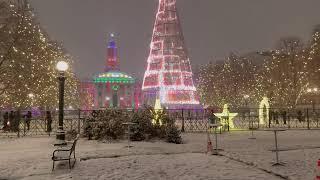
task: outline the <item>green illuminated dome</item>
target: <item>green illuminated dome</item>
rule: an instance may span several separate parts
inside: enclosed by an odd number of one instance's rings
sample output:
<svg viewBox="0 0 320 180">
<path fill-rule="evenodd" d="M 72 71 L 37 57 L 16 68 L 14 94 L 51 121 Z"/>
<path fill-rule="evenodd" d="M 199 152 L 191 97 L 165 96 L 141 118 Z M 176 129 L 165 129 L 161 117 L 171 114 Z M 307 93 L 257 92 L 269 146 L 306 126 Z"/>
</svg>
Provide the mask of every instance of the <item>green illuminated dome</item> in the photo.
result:
<svg viewBox="0 0 320 180">
<path fill-rule="evenodd" d="M 97 75 L 93 78 L 95 83 L 118 83 L 131 84 L 135 83 L 135 79 L 131 76 L 123 72 L 113 71 L 108 71 L 110 72 L 105 72 Z"/>
</svg>

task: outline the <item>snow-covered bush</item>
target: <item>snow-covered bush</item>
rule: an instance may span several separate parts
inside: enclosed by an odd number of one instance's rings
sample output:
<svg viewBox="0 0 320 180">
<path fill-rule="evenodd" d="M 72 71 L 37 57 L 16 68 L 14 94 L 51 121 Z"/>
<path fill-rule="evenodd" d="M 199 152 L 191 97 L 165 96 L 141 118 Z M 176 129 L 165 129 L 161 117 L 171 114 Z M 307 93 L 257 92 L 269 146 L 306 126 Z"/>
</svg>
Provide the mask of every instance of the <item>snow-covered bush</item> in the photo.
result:
<svg viewBox="0 0 320 180">
<path fill-rule="evenodd" d="M 86 125 L 85 126 L 85 132 L 86 136 L 90 139 L 102 140 L 105 139 L 119 139 L 123 137 L 125 133 L 125 126 L 122 124 L 129 119 L 129 117 L 126 111 L 124 111 L 116 109 L 105 109 L 107 110 L 95 111 L 94 111 L 87 121 Z"/>
<path fill-rule="evenodd" d="M 151 107 L 147 107 L 143 110 L 138 111 L 133 114 L 132 122 L 136 123 L 136 125 L 133 125 L 131 129 L 131 134 L 132 132 L 131 139 L 134 140 L 138 141 L 145 140 L 151 138 L 155 138 L 164 139 L 168 142 L 170 143 L 174 143 L 178 144 L 182 143 L 181 133 L 175 125 L 175 124 L 174 120 L 169 117 L 166 111 L 161 111 L 155 112 L 154 109 L 150 108 Z M 152 124 L 152 122 L 153 121 L 156 123 Z M 157 114 L 157 116 L 154 115 Z"/>
<path fill-rule="evenodd" d="M 123 125 L 124 122 L 132 122 L 136 125 L 131 125 L 130 130 L 130 136 L 131 140 L 138 141 L 148 140 L 154 138 L 165 139 L 167 142 L 180 144 L 182 142 L 180 132 L 174 123 L 174 120 L 169 118 L 168 114 L 164 111 L 160 112 L 157 112 L 157 120 L 155 124 L 152 123 L 154 119 L 155 115 L 154 116 L 155 111 L 151 107 L 147 107 L 130 113 L 126 110 L 110 109 L 98 111 L 94 111 L 88 119 L 86 120 L 84 128 L 84 136 L 89 139 L 104 140 L 113 140 L 123 138 L 126 132 L 127 126 Z M 161 119 L 161 125 L 159 122 Z"/>
</svg>

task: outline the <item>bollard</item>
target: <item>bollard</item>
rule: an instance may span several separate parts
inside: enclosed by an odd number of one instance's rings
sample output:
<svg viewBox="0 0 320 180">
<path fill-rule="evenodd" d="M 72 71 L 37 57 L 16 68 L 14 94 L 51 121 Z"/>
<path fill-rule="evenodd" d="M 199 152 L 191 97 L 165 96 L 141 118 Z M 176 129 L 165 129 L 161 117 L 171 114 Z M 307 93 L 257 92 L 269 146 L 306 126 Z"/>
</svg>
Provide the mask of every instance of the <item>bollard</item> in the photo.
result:
<svg viewBox="0 0 320 180">
<path fill-rule="evenodd" d="M 271 125 L 271 113 L 269 113 L 269 119 L 268 126 L 270 129 Z"/>
<path fill-rule="evenodd" d="M 230 120 L 228 116 L 227 120 L 228 128 L 228 133 L 230 130 Z"/>
<path fill-rule="evenodd" d="M 278 151 L 279 153 L 278 146 L 277 135 L 277 131 L 274 131 L 275 135 L 275 144 L 276 158 L 276 164 L 279 164 L 279 158 Z"/>
<path fill-rule="evenodd" d="M 18 121 L 17 129 L 18 133 L 17 135 L 19 139 L 20 137 L 20 122 Z"/>
<path fill-rule="evenodd" d="M 307 119 L 307 128 L 310 129 L 310 125 L 309 116 L 308 109 L 306 109 Z"/>
<path fill-rule="evenodd" d="M 24 126 L 23 129 L 23 136 L 26 136 L 26 118 L 25 116 L 23 123 L 24 123 L 23 126 Z"/>
<path fill-rule="evenodd" d="M 218 140 L 217 136 L 218 136 L 216 131 L 217 127 L 214 127 L 215 141 L 215 152 L 214 150 L 213 155 L 218 155 Z"/>
<path fill-rule="evenodd" d="M 291 118 L 289 114 L 288 116 L 288 129 L 290 129 L 290 122 Z"/>
</svg>

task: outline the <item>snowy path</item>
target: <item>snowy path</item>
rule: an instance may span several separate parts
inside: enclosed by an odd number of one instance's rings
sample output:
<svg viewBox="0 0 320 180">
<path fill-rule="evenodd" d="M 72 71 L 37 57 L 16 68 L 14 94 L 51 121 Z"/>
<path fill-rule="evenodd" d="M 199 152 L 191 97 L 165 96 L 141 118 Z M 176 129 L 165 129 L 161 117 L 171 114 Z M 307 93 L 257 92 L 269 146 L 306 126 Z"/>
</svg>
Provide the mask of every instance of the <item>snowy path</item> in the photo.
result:
<svg viewBox="0 0 320 180">
<path fill-rule="evenodd" d="M 238 180 L 271 179 L 277 179 L 266 173 L 233 161 L 231 161 L 223 157 L 206 156 L 205 154 L 187 153 L 188 154 L 164 155 L 152 155 L 146 156 L 146 155 L 122 157 L 115 159 L 101 159 L 86 161 L 83 166 L 72 172 L 71 176 L 76 179 L 151 179 L 187 179 L 191 180 L 200 179 L 229 179 Z M 94 170 L 89 168 L 92 163 L 96 165 Z"/>
<path fill-rule="evenodd" d="M 29 174 L 28 176 L 24 176 L 18 177 L 18 179 L 31 180 L 56 179 L 67 180 L 67 179 L 88 180 L 94 179 L 95 180 L 123 179 L 134 179 L 138 180 L 145 179 L 156 179 L 160 180 L 165 179 L 174 179 L 193 180 L 197 179 L 216 180 L 253 180 L 257 179 L 266 180 L 272 179 L 276 180 L 281 179 L 269 174 L 238 162 L 232 161 L 220 156 L 208 156 L 204 154 L 194 153 L 187 153 L 185 154 L 163 155 L 134 155 L 115 158 L 106 158 L 83 161 L 77 164 L 71 172 L 64 167 L 61 167 L 53 173 L 44 172 L 44 173 Z"/>
<path fill-rule="evenodd" d="M 282 167 L 272 167 L 271 163 L 274 159 L 274 155 L 270 150 L 274 148 L 274 137 L 272 132 L 255 132 L 257 140 L 252 140 L 248 139 L 250 132 L 236 132 L 226 133 L 219 136 L 219 146 L 224 149 L 220 157 L 205 155 L 206 145 L 206 134 L 184 134 L 183 138 L 186 144 L 178 145 L 161 142 L 133 142 L 134 147 L 129 151 L 124 148 L 126 141 L 110 144 L 105 144 L 92 141 L 80 140 L 77 151 L 77 157 L 83 159 L 77 162 L 75 168 L 71 171 L 64 167 L 57 167 L 57 171 L 51 172 L 51 154 L 54 148 L 52 146 L 54 139 L 45 137 L 37 138 L 6 139 L 0 138 L 0 178 L 15 179 L 71 179 L 112 179 L 146 179 L 144 178 L 153 179 L 239 179 L 282 179 L 272 174 L 279 174 L 290 179 L 314 179 L 315 175 L 316 162 L 319 157 L 320 149 L 319 150 L 320 143 L 318 139 L 320 136 L 320 131 L 286 131 L 279 134 L 279 147 L 290 150 L 280 152 L 280 160 L 288 163 Z"/>
</svg>

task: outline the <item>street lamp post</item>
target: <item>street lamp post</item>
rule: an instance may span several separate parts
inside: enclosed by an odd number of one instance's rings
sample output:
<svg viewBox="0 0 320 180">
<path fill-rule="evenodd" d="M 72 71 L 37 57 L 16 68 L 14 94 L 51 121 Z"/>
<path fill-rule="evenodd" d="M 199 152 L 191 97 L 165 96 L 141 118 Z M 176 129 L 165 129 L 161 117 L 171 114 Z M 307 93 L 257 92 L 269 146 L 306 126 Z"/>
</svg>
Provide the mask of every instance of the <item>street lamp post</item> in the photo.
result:
<svg viewBox="0 0 320 180">
<path fill-rule="evenodd" d="M 34 95 L 33 93 L 29 93 L 28 96 L 31 102 L 30 105 L 30 109 L 33 105 L 33 101 Z"/>
<path fill-rule="evenodd" d="M 315 102 L 316 96 L 318 92 L 318 88 L 314 87 L 316 88 L 309 88 L 307 89 L 307 93 L 309 93 L 310 94 L 312 98 L 311 103 L 312 101 L 312 108 L 314 113 L 315 111 Z"/>
<path fill-rule="evenodd" d="M 58 80 L 59 82 L 59 122 L 57 131 L 56 135 L 56 139 L 64 141 L 65 139 L 65 133 L 63 129 L 64 108 L 64 86 L 66 78 L 65 76 L 65 72 L 68 68 L 68 64 L 64 61 L 59 61 L 56 66 L 56 67 L 59 72 Z"/>
<path fill-rule="evenodd" d="M 246 109 L 248 106 L 248 101 L 249 95 L 244 95 L 245 103 Z"/>
<path fill-rule="evenodd" d="M 250 113 L 250 110 L 248 106 L 248 100 L 250 96 L 248 95 L 244 95 L 243 98 L 244 96 L 245 106 L 245 115 L 246 113 Z M 250 114 L 248 114 L 248 115 L 249 115 Z"/>
</svg>

